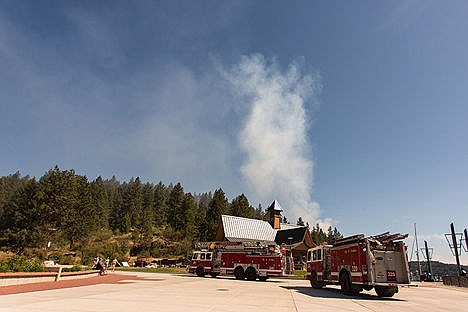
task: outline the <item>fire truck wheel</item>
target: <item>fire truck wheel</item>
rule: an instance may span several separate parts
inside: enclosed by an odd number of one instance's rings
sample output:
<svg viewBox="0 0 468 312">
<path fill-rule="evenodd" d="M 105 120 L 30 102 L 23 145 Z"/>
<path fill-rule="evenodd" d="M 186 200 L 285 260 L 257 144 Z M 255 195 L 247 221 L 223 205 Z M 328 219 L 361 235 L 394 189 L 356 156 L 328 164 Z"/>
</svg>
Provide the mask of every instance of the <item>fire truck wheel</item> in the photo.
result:
<svg viewBox="0 0 468 312">
<path fill-rule="evenodd" d="M 202 266 L 198 266 L 196 269 L 196 275 L 199 277 L 203 277 L 205 276 L 205 272 L 203 267 Z"/>
<path fill-rule="evenodd" d="M 349 275 L 347 272 L 343 272 L 340 276 L 340 282 L 341 290 L 342 294 L 347 295 L 352 295 L 355 293 L 353 293 L 350 280 Z"/>
<path fill-rule="evenodd" d="M 247 280 L 251 281 L 255 281 L 257 277 L 256 269 L 253 267 L 248 267 L 245 272 L 245 273 Z"/>
<path fill-rule="evenodd" d="M 311 274 L 310 279 L 310 283 L 313 288 L 317 289 L 321 289 L 323 287 L 322 283 L 318 282 L 317 275 L 318 274 L 314 271 L 312 271 Z"/>
<path fill-rule="evenodd" d="M 379 297 L 392 297 L 397 291 L 398 293 L 398 288 L 396 287 L 375 287 L 375 290 L 376 292 Z"/>
<path fill-rule="evenodd" d="M 243 280 L 245 276 L 244 275 L 244 270 L 242 266 L 239 266 L 235 268 L 234 273 L 235 278 L 239 280 Z"/>
</svg>

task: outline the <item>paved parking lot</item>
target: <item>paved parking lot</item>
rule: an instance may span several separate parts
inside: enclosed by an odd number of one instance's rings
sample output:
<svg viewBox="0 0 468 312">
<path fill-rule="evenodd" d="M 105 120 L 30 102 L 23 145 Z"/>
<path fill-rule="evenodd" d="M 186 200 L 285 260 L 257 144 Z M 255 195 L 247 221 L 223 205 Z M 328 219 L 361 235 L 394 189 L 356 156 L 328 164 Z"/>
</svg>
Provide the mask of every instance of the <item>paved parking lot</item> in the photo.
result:
<svg viewBox="0 0 468 312">
<path fill-rule="evenodd" d="M 118 272 L 109 282 L 77 287 L 53 289 L 0 296 L 0 312 L 23 311 L 54 311 L 136 311 L 140 312 L 153 311 L 237 311 L 365 311 L 467 311 L 468 293 L 466 289 L 442 287 L 417 287 L 403 288 L 392 298 L 384 299 L 377 297 L 373 291 L 363 293 L 359 296 L 349 297 L 341 295 L 337 287 L 328 287 L 321 290 L 312 289 L 306 280 L 273 279 L 266 282 L 239 281 L 232 278 L 200 278 L 188 275 L 179 275 L 140 273 L 124 273 Z"/>
</svg>

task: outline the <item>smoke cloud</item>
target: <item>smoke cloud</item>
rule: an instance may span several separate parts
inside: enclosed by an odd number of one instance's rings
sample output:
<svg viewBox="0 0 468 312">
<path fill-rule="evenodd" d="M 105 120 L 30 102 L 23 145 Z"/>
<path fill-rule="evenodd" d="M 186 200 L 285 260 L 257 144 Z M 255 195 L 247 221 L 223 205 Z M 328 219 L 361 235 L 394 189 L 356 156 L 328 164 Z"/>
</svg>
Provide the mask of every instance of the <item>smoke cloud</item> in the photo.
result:
<svg viewBox="0 0 468 312">
<path fill-rule="evenodd" d="M 276 198 L 285 209 L 284 213 L 291 223 L 295 223 L 298 218 L 302 217 L 304 221 L 315 222 L 319 214 L 319 205 L 312 200 L 313 173 L 314 165 L 312 158 L 312 150 L 307 137 L 307 129 L 310 124 L 305 104 L 320 90 L 320 78 L 307 74 L 301 73 L 300 62 L 294 62 L 283 72 L 275 60 L 269 61 L 260 55 L 242 57 L 241 62 L 231 68 L 226 75 L 243 102 L 248 104 L 246 118 L 238 137 L 240 149 L 246 154 L 241 167 L 241 173 L 250 192 L 249 197 L 267 205 Z"/>
</svg>

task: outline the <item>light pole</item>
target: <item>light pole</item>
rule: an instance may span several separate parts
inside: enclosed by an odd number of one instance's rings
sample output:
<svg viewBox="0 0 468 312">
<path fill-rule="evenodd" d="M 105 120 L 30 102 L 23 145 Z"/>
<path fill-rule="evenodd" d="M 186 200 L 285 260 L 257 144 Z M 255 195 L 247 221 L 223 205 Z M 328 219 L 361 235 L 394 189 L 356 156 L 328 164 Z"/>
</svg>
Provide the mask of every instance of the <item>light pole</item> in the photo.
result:
<svg viewBox="0 0 468 312">
<path fill-rule="evenodd" d="M 288 270 L 290 274 L 292 274 L 294 273 L 294 269 L 293 267 L 294 263 L 294 259 L 292 253 L 292 243 L 293 237 L 288 237 L 289 245 L 289 259 L 290 265 Z"/>
</svg>

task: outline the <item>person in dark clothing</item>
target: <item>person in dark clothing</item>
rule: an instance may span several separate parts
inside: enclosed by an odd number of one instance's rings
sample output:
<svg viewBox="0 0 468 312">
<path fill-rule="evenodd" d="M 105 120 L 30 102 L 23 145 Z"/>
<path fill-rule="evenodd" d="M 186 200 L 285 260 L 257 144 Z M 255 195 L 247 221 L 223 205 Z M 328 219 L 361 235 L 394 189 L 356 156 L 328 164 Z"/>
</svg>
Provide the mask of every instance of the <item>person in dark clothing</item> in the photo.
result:
<svg viewBox="0 0 468 312">
<path fill-rule="evenodd" d="M 105 273 L 105 267 L 103 266 L 99 257 L 98 257 L 94 259 L 94 264 L 96 269 L 100 271 L 99 273 L 100 275 L 104 275 Z"/>
</svg>

